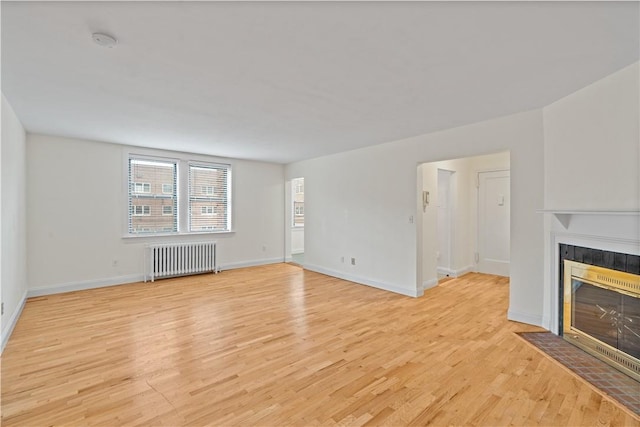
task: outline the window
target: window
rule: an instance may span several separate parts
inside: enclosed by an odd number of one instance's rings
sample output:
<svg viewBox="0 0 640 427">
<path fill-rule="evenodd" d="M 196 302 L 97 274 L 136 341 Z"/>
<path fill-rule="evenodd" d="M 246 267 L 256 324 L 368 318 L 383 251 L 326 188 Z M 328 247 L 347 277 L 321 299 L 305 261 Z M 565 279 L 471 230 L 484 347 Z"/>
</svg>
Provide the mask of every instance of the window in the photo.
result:
<svg viewBox="0 0 640 427">
<path fill-rule="evenodd" d="M 211 233 L 231 231 L 231 165 L 191 161 L 182 154 L 176 153 L 175 159 L 134 154 L 129 154 L 125 159 L 128 165 L 127 186 L 128 207 L 127 220 L 127 236 L 162 234 Z"/>
<path fill-rule="evenodd" d="M 214 206 L 202 206 L 202 207 L 201 211 L 202 215 L 215 215 Z"/>
<path fill-rule="evenodd" d="M 150 215 L 150 206 L 146 205 L 136 205 L 132 206 L 133 209 L 132 214 L 135 216 L 146 216 Z"/>
<path fill-rule="evenodd" d="M 189 186 L 188 209 L 189 231 L 209 230 L 218 231 L 230 231 L 231 227 L 230 202 L 230 190 L 231 174 L 229 165 L 222 165 L 199 163 L 189 163 Z"/>
<path fill-rule="evenodd" d="M 134 183 L 133 184 L 133 192 L 136 193 L 149 193 L 151 192 L 151 188 L 150 183 L 144 183 L 136 182 Z"/>
<path fill-rule="evenodd" d="M 304 227 L 304 178 L 297 178 L 292 180 L 292 187 L 293 191 L 292 198 L 292 213 L 293 211 L 292 220 L 292 227 Z"/>
<path fill-rule="evenodd" d="M 170 160 L 130 156 L 128 163 L 129 173 L 129 187 L 128 202 L 129 206 L 128 229 L 128 234 L 145 234 L 177 232 L 177 217 L 175 209 L 177 201 L 177 195 L 175 191 L 177 178 L 177 162 Z M 170 181 L 171 193 L 165 193 L 165 184 Z M 144 178 L 145 182 L 135 181 L 140 178 Z"/>
</svg>

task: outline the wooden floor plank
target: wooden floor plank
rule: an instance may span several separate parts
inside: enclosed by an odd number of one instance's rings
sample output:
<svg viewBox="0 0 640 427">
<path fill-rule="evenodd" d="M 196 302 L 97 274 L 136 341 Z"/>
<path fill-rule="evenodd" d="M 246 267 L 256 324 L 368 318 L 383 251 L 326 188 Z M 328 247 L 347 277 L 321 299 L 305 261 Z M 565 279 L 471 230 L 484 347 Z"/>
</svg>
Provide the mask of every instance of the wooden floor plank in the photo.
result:
<svg viewBox="0 0 640 427">
<path fill-rule="evenodd" d="M 420 298 L 406 297 L 310 272 L 287 263 L 203 275 L 30 298 L 2 356 L 2 426 L 79 425 L 256 425 L 267 426 L 278 425 L 589 425 L 640 426 L 640 420 L 555 364 L 516 336 L 514 332 L 540 329 L 507 320 L 508 280 L 497 276 L 470 274 L 443 282 Z"/>
</svg>

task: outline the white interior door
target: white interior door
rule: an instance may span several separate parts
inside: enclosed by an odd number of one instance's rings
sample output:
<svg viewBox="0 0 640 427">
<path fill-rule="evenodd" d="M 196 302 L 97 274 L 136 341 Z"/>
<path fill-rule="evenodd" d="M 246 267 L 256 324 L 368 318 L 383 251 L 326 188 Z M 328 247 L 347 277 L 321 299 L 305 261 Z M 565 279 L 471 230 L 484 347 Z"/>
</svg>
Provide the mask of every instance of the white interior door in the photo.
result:
<svg viewBox="0 0 640 427">
<path fill-rule="evenodd" d="M 510 240 L 510 171 L 479 172 L 478 211 L 478 259 L 477 268 L 478 272 L 505 276 L 509 276 Z"/>
</svg>

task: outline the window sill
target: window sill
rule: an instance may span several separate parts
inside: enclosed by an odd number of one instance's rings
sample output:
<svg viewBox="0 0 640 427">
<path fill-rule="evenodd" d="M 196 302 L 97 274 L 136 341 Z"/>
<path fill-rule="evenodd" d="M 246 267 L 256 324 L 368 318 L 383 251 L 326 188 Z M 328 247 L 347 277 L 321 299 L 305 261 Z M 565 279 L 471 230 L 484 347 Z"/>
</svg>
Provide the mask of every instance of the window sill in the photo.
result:
<svg viewBox="0 0 640 427">
<path fill-rule="evenodd" d="M 191 236 L 222 235 L 230 235 L 235 233 L 235 230 L 228 231 L 208 231 L 194 232 L 172 233 L 143 234 L 135 235 L 129 234 L 122 236 L 122 239 L 154 239 L 161 238 L 174 237 L 179 238 Z"/>
</svg>

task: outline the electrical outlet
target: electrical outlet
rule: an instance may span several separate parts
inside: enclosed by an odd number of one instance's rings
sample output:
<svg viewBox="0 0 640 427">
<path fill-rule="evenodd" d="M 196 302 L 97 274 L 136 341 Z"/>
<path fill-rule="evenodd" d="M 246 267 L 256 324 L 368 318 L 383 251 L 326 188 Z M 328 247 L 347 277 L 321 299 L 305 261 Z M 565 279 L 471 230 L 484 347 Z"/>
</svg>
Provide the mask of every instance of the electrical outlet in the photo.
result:
<svg viewBox="0 0 640 427">
<path fill-rule="evenodd" d="M 341 263 L 344 263 L 345 261 L 345 259 L 343 255 L 341 258 Z"/>
<path fill-rule="evenodd" d="M 4 302 L 0 303 L 0 315 L 3 315 L 4 313 Z"/>
<path fill-rule="evenodd" d="M 267 246 L 266 245 L 262 245 L 262 250 L 263 252 L 267 250 Z"/>
<path fill-rule="evenodd" d="M 355 258 L 351 258 L 351 265 L 356 265 L 356 260 Z"/>
</svg>

